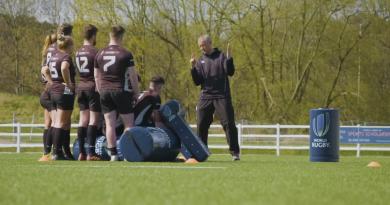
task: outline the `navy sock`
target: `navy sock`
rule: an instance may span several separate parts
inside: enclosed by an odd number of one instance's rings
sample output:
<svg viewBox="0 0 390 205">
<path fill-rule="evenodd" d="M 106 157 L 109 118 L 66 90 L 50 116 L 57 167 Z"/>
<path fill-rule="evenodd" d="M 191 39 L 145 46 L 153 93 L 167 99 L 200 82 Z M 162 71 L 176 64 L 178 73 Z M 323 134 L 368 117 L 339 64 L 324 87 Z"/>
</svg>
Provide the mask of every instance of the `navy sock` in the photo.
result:
<svg viewBox="0 0 390 205">
<path fill-rule="evenodd" d="M 43 150 L 45 155 L 49 154 L 51 152 L 48 152 L 47 147 L 48 130 L 49 131 L 48 129 L 44 129 L 43 136 Z"/>
<path fill-rule="evenodd" d="M 53 142 L 53 127 L 50 127 L 48 130 L 46 141 L 46 146 L 47 146 L 46 148 L 48 152 L 49 153 L 50 153 L 52 148 Z"/>
<path fill-rule="evenodd" d="M 77 134 L 77 135 L 79 142 L 80 153 L 86 154 L 86 151 L 84 146 L 85 142 L 85 139 L 87 135 L 87 128 L 85 127 L 78 127 Z"/>
<path fill-rule="evenodd" d="M 61 130 L 61 135 L 63 140 L 62 141 L 62 146 L 65 154 L 69 156 L 67 157 L 71 157 L 72 155 L 72 154 L 70 150 L 70 130 L 59 129 Z"/>
<path fill-rule="evenodd" d="M 59 128 L 52 128 L 53 144 L 53 154 L 59 155 L 57 154 L 62 154 L 62 144 L 61 133 L 61 129 Z"/>
<path fill-rule="evenodd" d="M 116 147 L 111 147 L 113 148 L 108 148 L 112 156 L 113 155 L 117 155 L 117 151 Z"/>
<path fill-rule="evenodd" d="M 97 126 L 91 125 L 89 125 L 87 129 L 87 139 L 88 147 L 89 151 L 88 149 L 88 154 L 92 155 L 95 154 L 95 146 L 97 135 Z"/>
</svg>

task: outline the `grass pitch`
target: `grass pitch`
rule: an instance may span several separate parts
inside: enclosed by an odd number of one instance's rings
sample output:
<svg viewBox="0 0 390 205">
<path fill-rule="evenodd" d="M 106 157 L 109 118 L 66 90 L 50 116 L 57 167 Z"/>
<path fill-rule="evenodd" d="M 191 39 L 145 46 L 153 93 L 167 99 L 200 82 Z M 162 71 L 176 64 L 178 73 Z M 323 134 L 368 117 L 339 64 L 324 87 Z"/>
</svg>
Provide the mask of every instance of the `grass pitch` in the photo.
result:
<svg viewBox="0 0 390 205">
<path fill-rule="evenodd" d="M 194 165 L 188 165 L 181 163 L 140 163 L 118 162 L 71 162 L 67 161 L 44 163 L 37 162 L 39 154 L 23 154 L 0 154 L 0 204 L 106 204 L 238 204 L 306 204 L 311 205 L 328 204 L 388 204 L 390 200 L 390 157 L 343 157 L 339 163 L 310 163 L 307 156 L 283 156 L 279 157 L 267 155 L 243 155 L 241 162 L 232 162 L 229 155 L 213 155 L 207 162 Z M 371 160 L 376 160 L 383 164 L 381 168 L 374 169 L 365 167 Z"/>
</svg>

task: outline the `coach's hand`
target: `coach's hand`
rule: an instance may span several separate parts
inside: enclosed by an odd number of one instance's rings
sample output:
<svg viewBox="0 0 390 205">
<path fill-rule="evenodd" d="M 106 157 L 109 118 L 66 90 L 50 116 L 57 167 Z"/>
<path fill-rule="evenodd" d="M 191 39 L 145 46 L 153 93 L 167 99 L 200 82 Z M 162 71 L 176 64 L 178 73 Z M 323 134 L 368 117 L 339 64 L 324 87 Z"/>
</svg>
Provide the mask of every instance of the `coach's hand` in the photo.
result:
<svg viewBox="0 0 390 205">
<path fill-rule="evenodd" d="M 196 62 L 196 57 L 194 53 L 192 53 L 191 57 L 190 62 L 193 68 L 194 66 L 195 68 Z"/>
</svg>

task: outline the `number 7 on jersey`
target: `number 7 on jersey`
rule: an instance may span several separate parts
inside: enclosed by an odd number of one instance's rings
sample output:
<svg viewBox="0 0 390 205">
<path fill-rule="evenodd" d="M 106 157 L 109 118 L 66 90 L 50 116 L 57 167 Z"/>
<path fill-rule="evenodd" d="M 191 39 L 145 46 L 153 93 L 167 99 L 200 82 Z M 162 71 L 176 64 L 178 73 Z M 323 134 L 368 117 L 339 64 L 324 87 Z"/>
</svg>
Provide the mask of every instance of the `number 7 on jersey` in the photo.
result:
<svg viewBox="0 0 390 205">
<path fill-rule="evenodd" d="M 108 60 L 108 62 L 104 64 L 103 68 L 104 72 L 107 72 L 108 71 L 108 67 L 114 64 L 116 60 L 116 56 L 103 56 L 103 60 L 106 60 L 104 61 Z"/>
</svg>

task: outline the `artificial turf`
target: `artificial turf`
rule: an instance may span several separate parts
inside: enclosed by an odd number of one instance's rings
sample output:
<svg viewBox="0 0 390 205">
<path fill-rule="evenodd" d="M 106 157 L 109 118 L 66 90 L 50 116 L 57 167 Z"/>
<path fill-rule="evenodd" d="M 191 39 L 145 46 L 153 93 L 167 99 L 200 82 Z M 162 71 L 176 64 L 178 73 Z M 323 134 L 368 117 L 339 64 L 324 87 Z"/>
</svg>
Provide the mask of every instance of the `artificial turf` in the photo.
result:
<svg viewBox="0 0 390 205">
<path fill-rule="evenodd" d="M 86 204 L 90 205 L 103 204 L 259 204 L 306 204 L 311 205 L 328 204 L 389 204 L 390 198 L 390 157 L 369 156 L 358 158 L 350 156 L 341 158 L 339 163 L 310 163 L 307 156 L 279 156 L 243 154 L 241 162 L 232 162 L 229 155 L 212 155 L 207 162 L 191 165 L 180 163 L 141 163 L 119 162 L 92 162 L 60 161 L 44 163 L 37 161 L 39 154 L 24 153 L 18 154 L 1 154 L 0 156 L 0 203 L 5 205 L 12 204 Z M 382 168 L 369 168 L 365 166 L 372 160 L 377 160 L 382 164 Z"/>
</svg>

